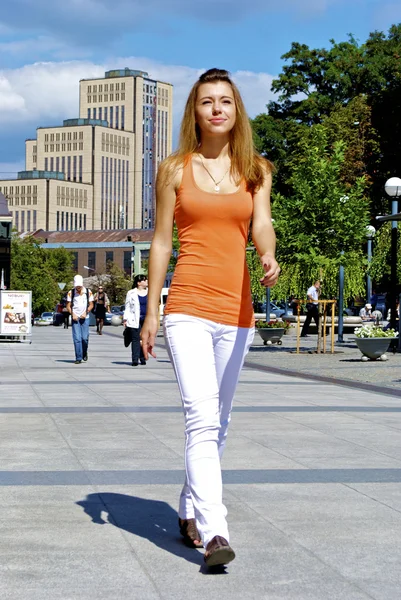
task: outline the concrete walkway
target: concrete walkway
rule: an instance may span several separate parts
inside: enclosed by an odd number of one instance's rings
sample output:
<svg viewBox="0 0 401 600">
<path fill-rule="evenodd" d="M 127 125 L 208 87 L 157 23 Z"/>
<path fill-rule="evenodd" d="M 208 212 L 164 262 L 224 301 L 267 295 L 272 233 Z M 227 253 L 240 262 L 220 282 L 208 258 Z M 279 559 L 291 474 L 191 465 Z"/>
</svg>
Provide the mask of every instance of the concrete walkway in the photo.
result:
<svg viewBox="0 0 401 600">
<path fill-rule="evenodd" d="M 238 390 L 223 468 L 232 544 L 238 556 L 222 575 L 209 575 L 203 568 L 202 552 L 185 548 L 177 534 L 177 501 L 183 479 L 183 421 L 176 383 L 164 348 L 158 348 L 158 358 L 144 367 L 130 367 L 130 350 L 123 347 L 121 328 L 106 328 L 103 336 L 91 335 L 88 364 L 74 365 L 71 331 L 50 327 L 34 329 L 32 344 L 0 344 L 0 599 L 5 600 L 182 600 L 201 598 L 287 600 L 400 600 L 401 580 L 401 398 L 263 371 L 270 358 L 266 352 L 258 364 L 253 350 L 250 368 L 244 369 Z"/>
</svg>

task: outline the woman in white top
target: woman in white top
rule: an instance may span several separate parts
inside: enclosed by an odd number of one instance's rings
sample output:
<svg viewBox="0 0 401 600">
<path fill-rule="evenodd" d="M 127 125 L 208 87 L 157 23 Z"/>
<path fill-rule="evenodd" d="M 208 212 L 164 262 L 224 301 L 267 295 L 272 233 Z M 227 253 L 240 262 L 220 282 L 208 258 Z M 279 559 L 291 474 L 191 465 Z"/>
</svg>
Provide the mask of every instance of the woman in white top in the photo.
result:
<svg viewBox="0 0 401 600">
<path fill-rule="evenodd" d="M 132 338 L 131 348 L 132 352 L 132 366 L 138 366 L 140 360 L 140 365 L 146 365 L 146 361 L 144 356 L 140 339 L 140 331 L 146 314 L 148 287 L 148 280 L 147 275 L 141 275 L 135 276 L 132 290 L 128 291 L 125 302 L 125 309 L 123 317 L 123 325 L 131 330 Z"/>
</svg>

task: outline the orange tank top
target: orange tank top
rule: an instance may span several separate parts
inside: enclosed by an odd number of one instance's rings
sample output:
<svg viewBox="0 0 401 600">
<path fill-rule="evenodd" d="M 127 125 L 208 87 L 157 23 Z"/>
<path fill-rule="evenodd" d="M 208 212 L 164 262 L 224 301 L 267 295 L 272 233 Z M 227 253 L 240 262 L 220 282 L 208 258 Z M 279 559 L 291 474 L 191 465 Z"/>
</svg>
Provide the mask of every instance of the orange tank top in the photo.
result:
<svg viewBox="0 0 401 600">
<path fill-rule="evenodd" d="M 180 250 L 164 314 L 180 313 L 210 320 L 222 324 L 243 327 L 253 327 L 254 320 L 249 273 L 245 259 L 250 220 L 253 212 L 253 201 L 252 194 L 246 190 L 244 181 L 237 192 L 226 194 L 207 192 L 200 189 L 195 183 L 191 157 L 184 163 L 182 182 L 177 194 L 175 209 L 175 217 L 180 245 Z"/>
</svg>

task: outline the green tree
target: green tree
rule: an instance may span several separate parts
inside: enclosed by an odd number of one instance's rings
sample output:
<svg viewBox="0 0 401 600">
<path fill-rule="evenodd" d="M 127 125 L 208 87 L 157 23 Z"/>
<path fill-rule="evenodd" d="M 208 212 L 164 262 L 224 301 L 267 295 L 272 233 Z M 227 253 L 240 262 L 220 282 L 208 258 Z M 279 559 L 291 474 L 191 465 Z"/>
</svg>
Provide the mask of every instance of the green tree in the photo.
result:
<svg viewBox="0 0 401 600">
<path fill-rule="evenodd" d="M 112 262 L 111 261 L 108 265 L 107 279 L 103 277 L 103 285 L 110 302 L 113 305 L 121 305 L 125 302 L 125 298 L 128 290 L 132 288 L 132 282 L 130 276 L 125 273 L 119 266 Z"/>
<path fill-rule="evenodd" d="M 11 244 L 11 288 L 17 290 L 32 290 L 32 307 L 34 314 L 39 314 L 44 311 L 52 311 L 60 299 L 61 293 L 57 282 L 64 282 L 71 286 L 74 274 L 72 267 L 73 263 L 73 254 L 64 248 L 46 249 L 41 246 L 41 242 L 29 236 L 22 239 L 17 236 L 13 236 Z"/>
<path fill-rule="evenodd" d="M 293 43 L 290 50 L 282 57 L 286 63 L 277 79 L 273 81 L 272 90 L 277 93 L 277 98 L 268 104 L 268 118 L 257 117 L 253 123 L 258 147 L 276 162 L 279 172 L 275 186 L 281 193 L 286 194 L 285 185 L 291 170 L 286 153 L 292 157 L 294 148 L 292 132 L 303 137 L 302 127 L 325 123 L 332 132 L 332 141 L 345 141 L 347 148 L 347 153 L 343 167 L 343 175 L 352 186 L 354 178 L 366 173 L 373 214 L 388 212 L 388 201 L 383 199 L 383 185 L 386 179 L 397 172 L 401 147 L 401 24 L 391 26 L 387 35 L 381 32 L 371 33 L 365 43 L 360 44 L 351 34 L 347 41 L 338 43 L 331 39 L 329 48 L 311 49 L 306 44 Z"/>
<path fill-rule="evenodd" d="M 341 178 L 346 149 L 344 142 L 335 142 L 332 148 L 328 142 L 329 134 L 325 126 L 317 125 L 309 129 L 309 134 L 299 142 L 297 163 L 292 164 L 289 182 L 291 193 L 286 197 L 279 193 L 274 193 L 272 210 L 278 240 L 277 255 L 282 271 L 278 284 L 273 290 L 273 298 L 283 298 L 292 295 L 303 298 L 308 287 L 318 278 L 324 280 L 323 295 L 327 298 L 336 297 L 339 265 L 345 265 L 345 294 L 348 298 L 364 291 L 366 262 L 364 251 L 366 226 L 369 221 L 368 203 L 364 194 L 366 185 L 365 177 L 358 177 L 350 190 Z"/>
<path fill-rule="evenodd" d="M 369 269 L 369 273 L 374 283 L 377 287 L 384 288 L 388 287 L 390 283 L 391 267 L 391 222 L 385 222 L 376 233 L 373 244 L 373 254 Z M 401 233 L 399 227 L 397 230 L 398 245 L 397 264 L 397 279 L 400 284 L 401 280 Z"/>
</svg>

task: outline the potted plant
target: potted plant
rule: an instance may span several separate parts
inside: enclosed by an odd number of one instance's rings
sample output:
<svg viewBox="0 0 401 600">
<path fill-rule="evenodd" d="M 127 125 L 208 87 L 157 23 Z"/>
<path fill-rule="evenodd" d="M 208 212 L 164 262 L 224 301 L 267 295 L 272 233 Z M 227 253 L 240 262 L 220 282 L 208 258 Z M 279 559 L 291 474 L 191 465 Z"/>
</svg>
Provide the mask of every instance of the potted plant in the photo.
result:
<svg viewBox="0 0 401 600">
<path fill-rule="evenodd" d="M 366 360 L 370 359 L 375 360 L 387 360 L 387 357 L 385 353 L 389 348 L 391 340 L 397 337 L 399 333 L 392 329 L 385 330 L 378 326 L 369 326 L 365 325 L 355 329 L 355 341 L 359 349 L 363 355 L 362 360 Z"/>
<path fill-rule="evenodd" d="M 286 322 L 282 321 L 268 321 L 258 320 L 255 324 L 257 330 L 264 343 L 264 345 L 269 344 L 276 343 L 280 346 L 282 344 L 281 339 L 285 332 L 290 326 L 290 324 Z"/>
</svg>

